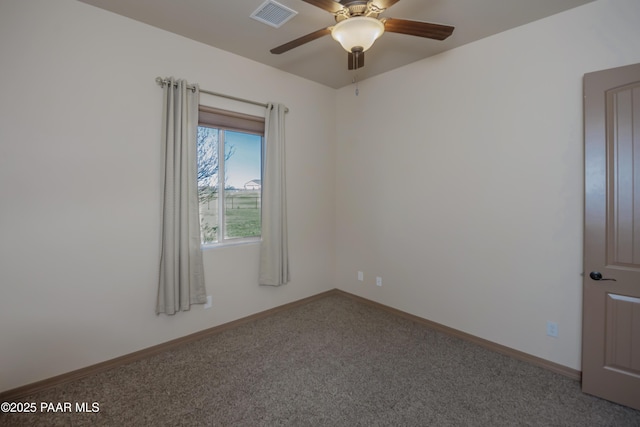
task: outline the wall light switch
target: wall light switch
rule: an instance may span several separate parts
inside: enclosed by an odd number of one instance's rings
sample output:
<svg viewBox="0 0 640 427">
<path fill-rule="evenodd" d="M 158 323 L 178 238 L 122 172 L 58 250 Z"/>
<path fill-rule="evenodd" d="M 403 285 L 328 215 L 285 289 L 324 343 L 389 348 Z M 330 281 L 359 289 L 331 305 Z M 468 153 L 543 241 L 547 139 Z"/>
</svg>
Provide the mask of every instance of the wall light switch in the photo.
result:
<svg viewBox="0 0 640 427">
<path fill-rule="evenodd" d="M 357 277 L 359 281 L 363 281 L 364 280 L 363 273 L 362 271 L 358 271 L 357 273 Z"/>
</svg>

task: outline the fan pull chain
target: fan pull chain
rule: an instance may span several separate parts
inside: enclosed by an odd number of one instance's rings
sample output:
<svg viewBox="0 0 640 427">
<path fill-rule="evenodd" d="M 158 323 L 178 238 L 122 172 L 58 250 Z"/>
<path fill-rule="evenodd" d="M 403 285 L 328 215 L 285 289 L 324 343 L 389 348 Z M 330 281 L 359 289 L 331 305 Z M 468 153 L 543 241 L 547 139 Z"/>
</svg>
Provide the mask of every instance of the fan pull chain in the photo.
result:
<svg viewBox="0 0 640 427">
<path fill-rule="evenodd" d="M 356 74 L 353 78 L 352 83 L 356 84 L 355 85 L 355 95 L 358 96 L 359 94 L 359 90 L 357 78 L 357 76 Z"/>
</svg>

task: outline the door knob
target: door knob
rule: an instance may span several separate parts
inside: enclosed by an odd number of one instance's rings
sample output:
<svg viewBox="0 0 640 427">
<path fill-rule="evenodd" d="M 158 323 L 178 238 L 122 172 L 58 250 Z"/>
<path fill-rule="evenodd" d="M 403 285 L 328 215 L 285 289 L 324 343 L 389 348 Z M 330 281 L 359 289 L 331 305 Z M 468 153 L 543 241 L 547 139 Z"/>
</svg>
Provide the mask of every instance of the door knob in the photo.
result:
<svg viewBox="0 0 640 427">
<path fill-rule="evenodd" d="M 591 272 L 590 275 L 589 275 L 592 280 L 599 281 L 603 281 L 607 280 L 612 281 L 616 281 L 616 279 L 614 278 L 603 278 L 602 274 L 599 272 L 595 272 Z"/>
</svg>

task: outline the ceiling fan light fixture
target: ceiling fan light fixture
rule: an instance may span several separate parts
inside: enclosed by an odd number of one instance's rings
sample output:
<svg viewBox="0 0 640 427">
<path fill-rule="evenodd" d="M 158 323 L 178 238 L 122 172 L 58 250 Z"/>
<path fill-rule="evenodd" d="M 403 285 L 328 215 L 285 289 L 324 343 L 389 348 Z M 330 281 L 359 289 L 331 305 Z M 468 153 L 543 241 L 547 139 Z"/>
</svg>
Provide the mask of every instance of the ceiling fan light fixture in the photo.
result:
<svg viewBox="0 0 640 427">
<path fill-rule="evenodd" d="M 348 52 L 353 52 L 353 48 L 362 48 L 362 51 L 366 51 L 372 46 L 376 39 L 380 37 L 384 32 L 384 25 L 380 20 L 370 17 L 356 16 L 344 20 L 337 23 L 331 30 L 332 37 L 341 44 L 344 49 Z"/>
</svg>

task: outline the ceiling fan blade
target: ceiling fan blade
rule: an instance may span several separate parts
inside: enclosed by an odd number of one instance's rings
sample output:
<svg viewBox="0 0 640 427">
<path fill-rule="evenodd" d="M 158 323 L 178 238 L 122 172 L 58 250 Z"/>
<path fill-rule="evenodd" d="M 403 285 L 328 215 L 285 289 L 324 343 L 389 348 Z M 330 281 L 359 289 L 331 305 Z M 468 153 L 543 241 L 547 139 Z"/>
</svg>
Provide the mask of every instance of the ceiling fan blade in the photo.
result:
<svg viewBox="0 0 640 427">
<path fill-rule="evenodd" d="M 301 0 L 310 4 L 320 8 L 331 13 L 336 13 L 343 9 L 343 6 L 339 3 L 333 0 Z"/>
<path fill-rule="evenodd" d="M 381 9 L 387 9 L 395 4 L 400 0 L 373 0 L 372 4 L 373 3 L 376 6 Z"/>
<path fill-rule="evenodd" d="M 385 31 L 410 35 L 440 40 L 444 40 L 453 33 L 454 27 L 445 25 L 423 22 L 400 19 L 387 18 L 384 22 L 385 27 Z"/>
<path fill-rule="evenodd" d="M 328 28 L 323 28 L 294 40 L 272 49 L 269 51 L 273 54 L 280 54 L 307 43 L 326 35 L 332 31 Z"/>
<path fill-rule="evenodd" d="M 348 70 L 354 70 L 359 68 L 364 67 L 364 52 L 358 52 L 354 53 L 348 52 Z"/>
</svg>

